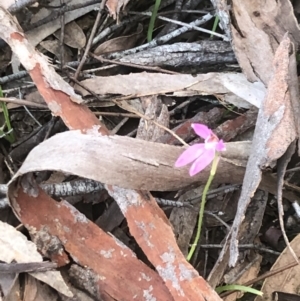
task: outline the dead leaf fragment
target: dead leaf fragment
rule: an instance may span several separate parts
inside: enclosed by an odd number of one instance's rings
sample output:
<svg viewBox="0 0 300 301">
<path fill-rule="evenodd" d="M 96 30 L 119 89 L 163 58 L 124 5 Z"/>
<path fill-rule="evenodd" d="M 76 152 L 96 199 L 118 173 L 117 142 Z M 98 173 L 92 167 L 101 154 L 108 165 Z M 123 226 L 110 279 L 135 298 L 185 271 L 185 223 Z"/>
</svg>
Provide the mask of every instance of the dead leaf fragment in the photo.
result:
<svg viewBox="0 0 300 301">
<path fill-rule="evenodd" d="M 106 41 L 98 46 L 94 51 L 95 56 L 96 55 L 101 55 L 107 53 L 115 52 L 124 50 L 132 48 L 136 45 L 137 40 L 140 36 L 143 30 L 143 26 L 139 23 L 136 33 L 126 36 L 122 36 L 114 38 L 110 40 Z"/>
<path fill-rule="evenodd" d="M 286 34 L 277 50 L 275 56 L 273 63 L 274 74 L 270 80 L 266 97 L 259 111 L 252 144 L 252 150 L 248 161 L 237 212 L 232 229 L 232 234 L 230 244 L 230 265 L 234 266 L 237 261 L 238 255 L 238 236 L 239 228 L 244 217 L 245 212 L 248 205 L 261 180 L 262 169 L 266 167 L 283 155 L 289 146 L 296 137 L 296 132 L 290 95 L 287 81 L 289 72 L 289 55 L 290 39 Z"/>
<path fill-rule="evenodd" d="M 65 25 L 64 30 L 64 44 L 68 45 L 70 47 L 77 49 L 82 49 L 86 44 L 86 37 L 84 33 L 80 27 L 79 27 L 75 21 L 73 21 Z M 54 34 L 55 37 L 60 40 L 61 34 L 61 30 L 57 30 Z"/>
<path fill-rule="evenodd" d="M 235 22 L 232 22 L 233 47 L 240 66 L 247 77 L 250 81 L 256 81 L 259 79 L 267 86 L 272 74 L 272 61 L 276 50 L 284 34 L 288 31 L 293 42 L 300 43 L 300 30 L 296 19 L 293 12 L 293 8 L 290 1 L 282 0 L 268 0 L 263 2 L 259 0 L 248 0 L 246 1 L 232 0 L 232 9 Z"/>
<path fill-rule="evenodd" d="M 55 40 L 46 40 L 41 42 L 40 45 L 48 51 L 53 54 L 61 61 L 61 48 L 62 46 L 58 40 L 54 39 Z M 64 45 L 63 46 L 63 51 L 64 57 L 63 61 L 66 62 L 67 62 L 71 61 L 72 55 L 72 54 L 71 50 Z"/>
<path fill-rule="evenodd" d="M 278 291 L 299 295 L 299 285 L 300 269 L 300 265 L 295 265 L 295 266 L 285 270 L 281 271 L 281 272 L 269 277 L 265 280 L 261 289 L 263 293 L 263 297 L 257 297 L 254 301 L 272 300 L 272 296 L 273 292 Z M 294 262 L 294 259 L 288 248 L 285 248 L 270 270 L 270 271 L 277 270 Z M 299 259 L 300 253 L 300 235 L 298 234 L 293 240 L 290 244 L 293 249 L 298 257 Z"/>
<path fill-rule="evenodd" d="M 13 227 L 7 224 L 0 221 L 0 260 L 9 263 L 15 261 L 19 263 L 34 262 L 41 262 L 43 261 L 42 257 L 38 251 L 35 244 L 27 239 L 23 234 L 18 231 Z M 29 273 L 34 277 L 48 284 L 55 289 L 65 295 L 69 297 L 73 296 L 72 292 L 68 288 L 61 275 L 59 271 L 48 271 L 44 272 Z"/>
<path fill-rule="evenodd" d="M 236 94 L 235 100 L 237 105 L 243 107 L 249 107 L 249 104 L 259 107 L 265 95 L 265 88 L 261 82 L 250 83 L 243 74 L 237 73 L 214 73 L 200 74 L 196 76 L 185 74 L 169 75 L 169 74 L 141 72 L 127 75 L 121 75 L 102 77 L 98 76 L 84 80 L 80 83 L 95 93 L 100 95 L 107 94 L 114 94 L 144 96 L 156 94 L 173 93 L 174 96 L 180 97 L 198 95 L 209 95 L 224 94 L 224 100 L 230 102 L 232 98 L 232 93 Z M 90 93 L 78 85 L 74 88 L 84 96 Z"/>
</svg>

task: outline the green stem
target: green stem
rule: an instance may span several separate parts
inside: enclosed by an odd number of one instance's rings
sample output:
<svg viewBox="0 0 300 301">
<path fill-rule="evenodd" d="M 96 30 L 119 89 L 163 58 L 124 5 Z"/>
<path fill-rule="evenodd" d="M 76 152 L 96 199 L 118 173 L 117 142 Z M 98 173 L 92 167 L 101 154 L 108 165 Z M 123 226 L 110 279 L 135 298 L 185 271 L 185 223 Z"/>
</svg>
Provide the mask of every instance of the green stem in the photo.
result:
<svg viewBox="0 0 300 301">
<path fill-rule="evenodd" d="M 148 42 L 152 41 L 153 32 L 154 28 L 155 21 L 157 16 L 158 10 L 160 6 L 161 2 L 161 0 L 156 0 L 152 13 L 150 20 L 150 21 L 147 34 L 147 40 Z"/>
<path fill-rule="evenodd" d="M 230 285 L 222 286 L 218 287 L 215 289 L 218 294 L 219 294 L 225 291 L 241 291 L 250 293 L 261 296 L 264 294 L 261 291 L 254 289 L 253 288 L 241 285 L 236 285 L 232 284 L 234 285 Z"/>
<path fill-rule="evenodd" d="M 216 16 L 214 22 L 212 30 L 214 32 L 216 32 L 217 27 L 219 22 L 219 18 L 220 17 Z M 213 35 L 211 35 L 210 38 L 213 38 Z"/>
<path fill-rule="evenodd" d="M 199 212 L 198 223 L 196 235 L 195 239 L 187 256 L 187 261 L 190 261 L 195 251 L 197 245 L 199 241 L 201 233 L 202 223 L 204 212 L 205 204 L 206 200 L 206 196 L 213 179 L 216 172 L 217 167 L 219 159 L 218 155 L 216 154 L 214 158 L 210 173 L 210 175 L 203 191 L 201 204 Z"/>
<path fill-rule="evenodd" d="M 10 119 L 8 109 L 6 103 L 2 102 L 1 101 L 1 106 L 3 113 L 5 121 L 5 123 L 8 131 L 7 135 L 2 129 L 1 132 L 1 136 L 2 136 L 12 144 L 15 140 L 14 134 L 15 133 L 11 132 L 12 128 L 11 126 Z M 2 87 L 0 85 L 0 97 L 3 97 Z"/>
</svg>

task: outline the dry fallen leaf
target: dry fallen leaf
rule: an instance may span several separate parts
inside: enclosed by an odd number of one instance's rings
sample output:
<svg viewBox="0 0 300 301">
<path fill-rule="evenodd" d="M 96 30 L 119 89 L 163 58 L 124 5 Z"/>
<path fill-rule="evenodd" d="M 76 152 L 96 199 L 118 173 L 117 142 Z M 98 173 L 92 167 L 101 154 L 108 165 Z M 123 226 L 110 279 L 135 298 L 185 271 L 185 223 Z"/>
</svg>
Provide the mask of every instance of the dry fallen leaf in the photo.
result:
<svg viewBox="0 0 300 301">
<path fill-rule="evenodd" d="M 0 221 L 0 260 L 10 264 L 13 260 L 19 263 L 36 262 L 41 262 L 43 261 L 42 257 L 38 251 L 36 245 L 32 242 L 27 239 L 22 233 L 18 231 L 13 227 L 7 224 Z M 59 271 L 47 271 L 43 272 L 29 273 L 34 277 L 46 283 L 61 293 L 71 298 L 73 295 L 64 281 Z"/>
<path fill-rule="evenodd" d="M 269 277 L 265 280 L 261 289 L 263 293 L 263 297 L 257 297 L 254 301 L 272 300 L 272 296 L 273 292 L 277 291 L 300 295 L 299 294 L 299 287 L 300 267 L 298 264 L 293 267 L 291 267 L 282 271 L 281 272 Z M 288 248 L 285 248 L 271 268 L 270 272 L 277 270 L 295 262 L 293 257 Z M 299 258 L 300 254 L 300 235 L 298 234 L 293 240 L 290 244 L 293 249 Z"/>
<path fill-rule="evenodd" d="M 245 211 L 249 203 L 261 180 L 262 169 L 270 165 L 284 154 L 289 145 L 296 139 L 296 132 L 292 109 L 291 99 L 288 87 L 289 54 L 290 40 L 286 34 L 277 50 L 273 63 L 273 75 L 269 82 L 267 94 L 259 111 L 257 122 L 252 143 L 252 150 L 248 161 L 237 212 L 232 228 L 230 247 L 231 254 L 230 259 L 230 265 L 233 266 L 237 262 L 238 254 L 238 238 L 239 227 L 244 217 Z"/>
<path fill-rule="evenodd" d="M 241 107 L 249 107 L 249 104 L 259 107 L 265 95 L 265 88 L 262 83 L 258 82 L 250 83 L 243 74 L 235 73 L 216 73 L 200 74 L 196 76 L 185 74 L 172 75 L 159 73 L 151 73 L 144 72 L 140 73 L 135 73 L 127 75 L 121 75 L 102 77 L 95 77 L 84 80 L 80 83 L 95 93 L 100 95 L 109 94 L 114 94 L 142 96 L 157 94 L 171 93 L 175 96 L 182 97 L 196 95 L 213 95 L 220 94 L 224 95 L 224 100 L 231 103 L 233 98 L 233 93 L 235 93 L 234 98 L 235 104 Z M 75 89 L 85 96 L 89 94 L 86 90 L 79 86 L 75 86 Z"/>
<path fill-rule="evenodd" d="M 101 55 L 107 53 L 115 52 L 124 50 L 129 49 L 135 46 L 138 38 L 140 37 L 143 30 L 143 25 L 139 24 L 136 32 L 130 35 L 126 36 L 122 36 L 118 37 L 108 40 L 101 44 L 94 50 L 94 54 L 97 55 Z"/>
<path fill-rule="evenodd" d="M 52 40 L 46 40 L 41 42 L 40 45 L 45 49 L 56 56 L 61 62 L 61 55 L 62 51 L 62 46 L 59 40 L 54 39 Z M 66 62 L 67 62 L 71 61 L 72 55 L 72 53 L 70 49 L 64 45 L 63 46 L 63 53 L 64 57 L 63 61 Z"/>
<path fill-rule="evenodd" d="M 77 24 L 75 21 L 73 21 L 65 25 L 64 30 L 64 44 L 68 45 L 68 46 L 79 50 L 83 48 L 86 44 L 86 37 L 82 29 Z M 55 37 L 60 40 L 61 36 L 61 30 L 57 30 L 54 34 Z"/>
<path fill-rule="evenodd" d="M 267 86 L 272 74 L 272 62 L 274 55 L 279 43 L 286 32 L 288 31 L 293 42 L 300 43 L 300 30 L 296 19 L 293 12 L 293 8 L 289 0 L 268 0 L 263 2 L 259 0 L 249 1 L 232 0 L 232 5 L 233 17 L 234 21 L 232 23 L 233 47 L 240 66 L 243 70 L 243 72 L 251 82 L 261 80 Z"/>
</svg>

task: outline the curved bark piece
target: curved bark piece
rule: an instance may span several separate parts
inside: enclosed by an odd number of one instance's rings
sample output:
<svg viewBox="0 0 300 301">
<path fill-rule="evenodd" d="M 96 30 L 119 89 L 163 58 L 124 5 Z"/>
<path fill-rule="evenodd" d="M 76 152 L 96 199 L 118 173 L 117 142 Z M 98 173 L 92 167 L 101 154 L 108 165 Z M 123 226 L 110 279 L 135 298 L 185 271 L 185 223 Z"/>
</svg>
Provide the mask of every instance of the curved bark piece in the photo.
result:
<svg viewBox="0 0 300 301">
<path fill-rule="evenodd" d="M 59 171 L 98 181 L 108 185 L 117 185 L 127 189 L 132 189 L 156 191 L 173 191 L 185 188 L 196 183 L 205 183 L 211 170 L 207 168 L 192 178 L 188 176 L 189 166 L 181 168 L 174 168 L 174 163 L 182 151 L 182 147 L 174 146 L 120 136 L 101 136 L 96 130 L 83 135 L 80 131 L 71 131 L 58 134 L 40 144 L 32 150 L 15 176 L 14 179 L 31 172 L 51 170 Z M 245 167 L 252 144 L 248 142 L 233 142 L 226 144 L 227 151 L 223 154 L 218 166 L 218 171 L 214 178 L 214 183 L 242 183 L 245 171 Z M 276 178 L 265 174 L 259 187 L 271 193 L 276 194 Z M 292 191 L 284 191 L 285 198 L 293 200 L 298 198 Z"/>
<path fill-rule="evenodd" d="M 30 172 L 53 170 L 60 171 L 86 178 L 89 178 L 102 183 L 110 185 L 117 185 L 124 188 L 131 189 L 148 190 L 169 191 L 181 189 L 198 182 L 205 182 L 210 172 L 209 167 L 194 177 L 188 176 L 188 166 L 183 168 L 175 168 L 174 163 L 178 157 L 182 152 L 182 147 L 168 145 L 126 137 L 118 136 L 107 136 L 83 134 L 79 131 L 69 131 L 54 136 L 40 144 L 31 151 L 16 175 L 18 177 Z M 234 165 L 234 164 L 221 160 L 214 182 L 219 183 L 241 183 L 244 173 L 244 167 Z M 229 149 L 231 144 L 235 145 L 235 143 L 228 143 Z M 226 156 L 232 157 L 230 153 Z"/>
<path fill-rule="evenodd" d="M 11 203 L 17 216 L 28 230 L 39 248 L 46 248 L 45 244 L 51 244 L 51 253 L 44 254 L 50 257 L 52 261 L 56 262 L 61 266 L 69 263 L 69 256 L 77 263 L 88 270 L 96 276 L 90 279 L 94 288 L 94 296 L 101 300 L 112 300 L 104 298 L 107 296 L 119 300 L 145 300 L 145 293 L 159 300 L 174 300 L 158 274 L 136 258 L 136 256 L 130 249 L 117 239 L 101 230 L 100 228 L 89 220 L 66 201 L 56 202 L 42 190 L 36 187 L 36 197 L 26 193 L 25 181 L 23 181 L 24 185 L 11 185 L 9 194 Z"/>
</svg>

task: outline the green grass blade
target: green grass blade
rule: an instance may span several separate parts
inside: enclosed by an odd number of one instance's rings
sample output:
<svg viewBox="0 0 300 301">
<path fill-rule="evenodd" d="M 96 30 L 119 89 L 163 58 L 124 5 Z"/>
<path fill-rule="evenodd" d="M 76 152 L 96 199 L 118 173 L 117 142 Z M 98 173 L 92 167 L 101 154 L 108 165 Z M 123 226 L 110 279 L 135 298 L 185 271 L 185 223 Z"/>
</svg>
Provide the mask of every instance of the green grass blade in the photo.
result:
<svg viewBox="0 0 300 301">
<path fill-rule="evenodd" d="M 216 292 L 220 294 L 221 292 L 233 290 L 231 291 L 241 291 L 250 293 L 261 296 L 264 294 L 261 291 L 254 289 L 253 288 L 241 285 L 236 285 L 232 284 L 234 285 L 227 285 L 215 288 Z"/>
<path fill-rule="evenodd" d="M 219 22 L 219 18 L 220 17 L 216 16 L 214 22 L 212 30 L 214 32 L 216 32 L 217 27 Z M 213 35 L 211 35 L 210 38 L 213 38 Z"/>
<path fill-rule="evenodd" d="M 152 41 L 153 32 L 154 28 L 155 21 L 157 17 L 157 15 L 161 2 L 161 0 L 156 0 L 152 13 L 149 24 L 147 35 L 147 40 L 148 42 Z"/>
<path fill-rule="evenodd" d="M 15 139 L 15 138 L 12 127 L 10 122 L 9 113 L 6 103 L 2 102 L 1 103 L 1 107 L 3 111 L 3 113 L 5 120 L 5 124 L 8 132 L 6 133 L 5 133 L 2 128 L 0 131 L 0 137 L 3 137 L 11 143 L 11 144 L 14 143 Z M 2 87 L 0 85 L 0 97 L 3 97 Z"/>
</svg>

